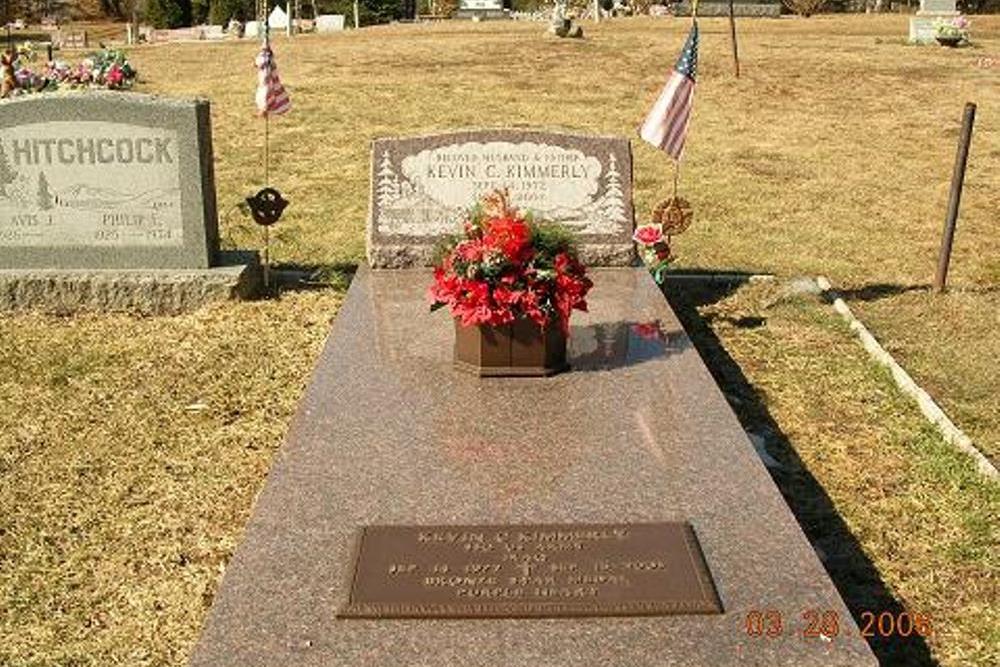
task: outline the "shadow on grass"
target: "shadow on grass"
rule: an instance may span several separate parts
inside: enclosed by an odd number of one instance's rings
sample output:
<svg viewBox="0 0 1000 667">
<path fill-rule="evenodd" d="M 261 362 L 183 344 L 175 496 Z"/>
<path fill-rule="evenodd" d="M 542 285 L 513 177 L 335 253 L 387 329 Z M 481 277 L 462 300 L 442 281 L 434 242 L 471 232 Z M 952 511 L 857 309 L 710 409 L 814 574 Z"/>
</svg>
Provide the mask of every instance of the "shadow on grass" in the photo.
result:
<svg viewBox="0 0 1000 667">
<path fill-rule="evenodd" d="M 809 540 L 823 555 L 823 564 L 860 628 L 869 621 L 861 615 L 867 611 L 877 616 L 885 611 L 897 616 L 906 609 L 889 591 L 878 572 L 846 525 L 823 488 L 808 470 L 779 426 L 771 416 L 762 397 L 747 378 L 697 309 L 720 301 L 737 290 L 739 282 L 705 283 L 687 281 L 668 285 L 666 291 L 668 299 L 713 375 L 725 392 L 744 429 L 766 437 L 768 452 L 782 467 L 768 470 Z M 867 637 L 868 642 L 882 666 L 933 667 L 938 664 L 932 657 L 927 643 L 919 636 L 904 637 L 894 634 L 887 637 Z M 759 318 L 742 318 L 756 321 L 743 323 L 747 326 L 760 326 Z"/>
<path fill-rule="evenodd" d="M 913 285 L 904 285 L 884 283 L 875 283 L 852 289 L 838 289 L 837 292 L 844 300 L 849 302 L 854 301 L 869 302 L 912 292 L 929 292 L 932 288 L 931 284 Z"/>
<path fill-rule="evenodd" d="M 346 292 L 358 268 L 358 264 L 354 262 L 336 262 L 325 264 L 306 264 L 284 263 L 273 265 L 271 269 L 275 284 L 281 293 L 300 291 L 326 289 L 332 289 Z"/>
</svg>

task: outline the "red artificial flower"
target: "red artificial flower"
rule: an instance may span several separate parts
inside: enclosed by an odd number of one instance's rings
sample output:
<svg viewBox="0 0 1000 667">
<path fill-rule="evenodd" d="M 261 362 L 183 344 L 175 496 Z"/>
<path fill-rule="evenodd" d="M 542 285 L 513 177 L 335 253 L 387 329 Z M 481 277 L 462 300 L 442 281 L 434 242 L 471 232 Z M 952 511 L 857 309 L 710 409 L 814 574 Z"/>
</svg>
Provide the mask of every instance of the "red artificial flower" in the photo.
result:
<svg viewBox="0 0 1000 667">
<path fill-rule="evenodd" d="M 659 320 L 652 320 L 654 321 L 633 324 L 631 328 L 634 333 L 641 338 L 649 340 L 662 340 L 665 336 Z"/>
<path fill-rule="evenodd" d="M 482 261 L 484 250 L 483 243 L 477 239 L 460 242 L 454 251 L 456 256 L 467 262 L 477 262 Z"/>
<path fill-rule="evenodd" d="M 492 220 L 487 224 L 483 238 L 483 242 L 486 246 L 498 249 L 503 252 L 504 256 L 512 262 L 520 262 L 526 260 L 526 255 L 530 250 L 530 229 L 526 223 L 520 220 L 509 218 L 497 218 Z"/>
</svg>

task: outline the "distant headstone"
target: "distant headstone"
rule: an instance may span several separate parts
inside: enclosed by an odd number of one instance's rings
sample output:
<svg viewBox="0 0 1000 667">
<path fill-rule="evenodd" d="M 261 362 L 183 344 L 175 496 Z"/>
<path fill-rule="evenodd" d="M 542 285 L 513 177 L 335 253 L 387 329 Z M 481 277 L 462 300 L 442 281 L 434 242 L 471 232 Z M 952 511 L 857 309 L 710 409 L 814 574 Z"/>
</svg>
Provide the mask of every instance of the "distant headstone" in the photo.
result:
<svg viewBox="0 0 1000 667">
<path fill-rule="evenodd" d="M 209 40 L 225 39 L 226 34 L 225 28 L 221 25 L 207 25 L 203 27 L 203 38 Z"/>
<path fill-rule="evenodd" d="M 928 44 L 936 42 L 936 23 L 942 20 L 949 20 L 959 15 L 956 6 L 956 0 L 921 0 L 920 9 L 915 16 L 910 16 L 909 42 L 919 44 Z"/>
<path fill-rule="evenodd" d="M 268 26 L 272 29 L 286 29 L 289 24 L 288 14 L 279 6 L 275 6 L 268 18 Z"/>
<path fill-rule="evenodd" d="M 459 0 L 459 5 L 455 15 L 459 18 L 472 18 L 477 20 L 486 19 L 507 18 L 507 13 L 504 9 L 504 5 L 503 0 Z"/>
<path fill-rule="evenodd" d="M 206 268 L 214 264 L 218 241 L 209 105 L 207 101 L 178 101 L 115 92 L 66 96 L 37 95 L 17 98 L 0 104 L 0 268 L 40 267 L 58 268 Z"/>
<path fill-rule="evenodd" d="M 344 30 L 345 18 L 343 15 L 318 15 L 315 20 L 316 31 L 320 33 L 334 32 Z"/>
<path fill-rule="evenodd" d="M 244 27 L 243 36 L 247 38 L 256 38 L 260 36 L 261 30 L 260 22 L 256 21 L 247 21 Z"/>
<path fill-rule="evenodd" d="M 634 261 L 631 151 L 628 139 L 530 130 L 478 130 L 409 138 L 378 139 L 373 143 L 370 218 L 368 224 L 368 254 L 370 263 L 378 268 L 429 264 L 437 241 L 457 231 L 469 208 L 485 194 L 500 188 L 508 188 L 514 205 L 540 217 L 565 224 L 577 233 L 582 259 L 593 265 L 628 265 Z"/>
<path fill-rule="evenodd" d="M 734 16 L 759 17 L 780 17 L 782 10 L 782 2 L 775 0 L 736 0 L 732 6 Z M 697 12 L 698 16 L 729 16 L 730 2 L 716 0 L 698 3 Z M 687 0 L 672 5 L 673 14 L 680 16 L 687 16 L 691 14 L 691 3 Z"/>
</svg>

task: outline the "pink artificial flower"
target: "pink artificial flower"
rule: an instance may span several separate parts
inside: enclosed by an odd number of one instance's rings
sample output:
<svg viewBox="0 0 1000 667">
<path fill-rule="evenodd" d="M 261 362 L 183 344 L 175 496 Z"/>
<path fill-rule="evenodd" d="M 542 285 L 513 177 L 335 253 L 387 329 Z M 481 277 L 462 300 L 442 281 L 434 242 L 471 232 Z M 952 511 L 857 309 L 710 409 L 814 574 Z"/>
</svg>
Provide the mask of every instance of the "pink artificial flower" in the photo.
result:
<svg viewBox="0 0 1000 667">
<path fill-rule="evenodd" d="M 647 246 L 651 246 L 662 241 L 663 239 L 662 227 L 658 224 L 648 224 L 637 227 L 632 238 L 638 243 Z"/>
<path fill-rule="evenodd" d="M 106 74 L 106 80 L 109 86 L 117 86 L 121 84 L 124 79 L 124 74 L 121 69 L 117 64 L 113 64 Z"/>
</svg>

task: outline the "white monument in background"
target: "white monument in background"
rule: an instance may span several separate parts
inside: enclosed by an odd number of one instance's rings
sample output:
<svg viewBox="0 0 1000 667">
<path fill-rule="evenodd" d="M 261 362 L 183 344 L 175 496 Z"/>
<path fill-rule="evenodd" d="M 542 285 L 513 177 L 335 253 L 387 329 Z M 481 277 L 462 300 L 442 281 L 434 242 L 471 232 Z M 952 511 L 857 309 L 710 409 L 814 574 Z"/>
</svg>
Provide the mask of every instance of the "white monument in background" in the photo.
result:
<svg viewBox="0 0 1000 667">
<path fill-rule="evenodd" d="M 271 30 L 284 30 L 288 28 L 289 24 L 288 14 L 279 6 L 275 6 L 268 18 L 268 25 Z"/>
<path fill-rule="evenodd" d="M 910 19 L 909 42 L 923 44 L 935 43 L 935 23 L 940 20 L 950 20 L 960 14 L 956 9 L 956 0 L 920 0 L 920 10 Z"/>
</svg>

